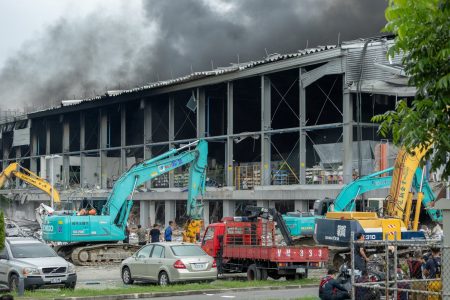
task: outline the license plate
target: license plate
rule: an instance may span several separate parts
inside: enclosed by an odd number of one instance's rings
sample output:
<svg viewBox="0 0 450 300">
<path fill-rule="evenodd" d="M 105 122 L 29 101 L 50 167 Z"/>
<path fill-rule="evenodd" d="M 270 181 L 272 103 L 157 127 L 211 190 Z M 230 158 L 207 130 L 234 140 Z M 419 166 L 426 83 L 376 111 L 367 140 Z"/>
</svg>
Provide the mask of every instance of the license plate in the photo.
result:
<svg viewBox="0 0 450 300">
<path fill-rule="evenodd" d="M 51 281 L 51 283 L 61 283 L 61 278 L 52 278 Z"/>
<path fill-rule="evenodd" d="M 302 274 L 306 272 L 306 269 L 304 268 L 296 268 L 296 273 L 301 273 Z"/>
<path fill-rule="evenodd" d="M 206 263 L 194 263 L 193 265 L 192 263 L 192 268 L 195 270 L 202 270 L 206 269 Z"/>
</svg>

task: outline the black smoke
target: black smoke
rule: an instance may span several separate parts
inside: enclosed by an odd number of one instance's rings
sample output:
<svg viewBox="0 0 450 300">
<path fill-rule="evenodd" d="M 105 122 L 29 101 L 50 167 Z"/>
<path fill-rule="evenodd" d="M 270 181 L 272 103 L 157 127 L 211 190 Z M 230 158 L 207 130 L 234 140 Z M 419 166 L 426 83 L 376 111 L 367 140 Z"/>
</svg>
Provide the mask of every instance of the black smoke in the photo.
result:
<svg viewBox="0 0 450 300">
<path fill-rule="evenodd" d="M 40 36 L 25 43 L 19 52 L 8 59 L 0 71 L 0 108 L 9 108 L 55 104 L 62 99 L 78 99 L 103 94 L 106 90 L 130 88 L 154 81 L 167 79 L 187 74 L 193 71 L 205 70 L 234 63 L 260 59 L 268 53 L 284 53 L 318 45 L 336 44 L 340 33 L 340 41 L 378 35 L 385 23 L 384 12 L 387 2 L 382 0 L 240 0 L 211 2 L 207 0 L 153 0 L 142 2 L 144 19 L 136 17 L 140 12 L 109 16 L 100 11 L 78 19 L 62 19 L 51 26 Z"/>
</svg>

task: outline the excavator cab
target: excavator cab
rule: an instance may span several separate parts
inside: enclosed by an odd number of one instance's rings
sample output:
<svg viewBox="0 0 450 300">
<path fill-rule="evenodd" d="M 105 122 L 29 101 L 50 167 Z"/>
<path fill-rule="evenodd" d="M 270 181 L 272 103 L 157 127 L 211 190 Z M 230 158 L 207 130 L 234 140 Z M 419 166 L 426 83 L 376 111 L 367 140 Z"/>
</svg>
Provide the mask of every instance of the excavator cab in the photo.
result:
<svg viewBox="0 0 450 300">
<path fill-rule="evenodd" d="M 335 202 L 333 201 L 336 199 L 329 198 L 327 197 L 323 199 L 319 199 L 314 202 L 314 206 L 313 207 L 315 216 L 325 216 L 325 215 L 330 209 L 330 205 Z"/>
</svg>

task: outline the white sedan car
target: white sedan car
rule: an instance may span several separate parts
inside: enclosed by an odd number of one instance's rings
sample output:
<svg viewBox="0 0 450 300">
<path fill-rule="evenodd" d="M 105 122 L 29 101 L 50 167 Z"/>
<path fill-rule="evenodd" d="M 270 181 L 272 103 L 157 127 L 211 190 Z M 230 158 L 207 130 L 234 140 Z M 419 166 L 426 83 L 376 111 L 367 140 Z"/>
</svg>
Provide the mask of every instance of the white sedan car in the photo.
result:
<svg viewBox="0 0 450 300">
<path fill-rule="evenodd" d="M 176 282 L 201 281 L 214 281 L 217 277 L 217 269 L 215 260 L 201 249 L 198 245 L 187 243 L 153 243 L 144 246 L 132 256 L 123 261 L 121 267 L 121 271 L 122 279 L 125 284 L 132 284 L 135 280 L 156 282 L 160 285 L 165 285 Z"/>
</svg>

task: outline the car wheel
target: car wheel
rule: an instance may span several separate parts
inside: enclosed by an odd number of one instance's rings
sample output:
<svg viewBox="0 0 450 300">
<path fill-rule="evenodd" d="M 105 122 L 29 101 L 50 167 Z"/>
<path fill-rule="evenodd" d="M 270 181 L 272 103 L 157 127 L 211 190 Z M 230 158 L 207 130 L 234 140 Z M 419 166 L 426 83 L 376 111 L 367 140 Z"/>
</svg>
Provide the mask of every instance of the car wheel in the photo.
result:
<svg viewBox="0 0 450 300">
<path fill-rule="evenodd" d="M 65 286 L 66 289 L 74 290 L 76 286 L 76 283 L 74 282 L 70 283 L 66 283 Z"/>
<path fill-rule="evenodd" d="M 171 283 L 170 282 L 168 275 L 165 271 L 163 271 L 159 274 L 158 279 L 158 284 L 161 286 L 166 286 Z"/>
<path fill-rule="evenodd" d="M 132 278 L 130 270 L 128 267 L 124 267 L 122 270 L 122 279 L 125 285 L 126 284 L 131 284 L 135 281 Z"/>
<path fill-rule="evenodd" d="M 19 280 L 19 276 L 16 274 L 12 274 L 9 279 L 8 285 L 10 292 L 16 292 L 18 290 Z"/>
<path fill-rule="evenodd" d="M 252 264 L 248 267 L 247 272 L 247 277 L 248 281 L 261 280 L 261 274 L 260 269 L 257 268 L 255 264 Z"/>
</svg>

